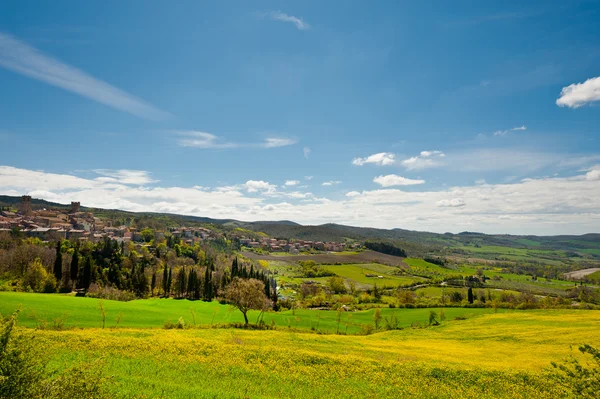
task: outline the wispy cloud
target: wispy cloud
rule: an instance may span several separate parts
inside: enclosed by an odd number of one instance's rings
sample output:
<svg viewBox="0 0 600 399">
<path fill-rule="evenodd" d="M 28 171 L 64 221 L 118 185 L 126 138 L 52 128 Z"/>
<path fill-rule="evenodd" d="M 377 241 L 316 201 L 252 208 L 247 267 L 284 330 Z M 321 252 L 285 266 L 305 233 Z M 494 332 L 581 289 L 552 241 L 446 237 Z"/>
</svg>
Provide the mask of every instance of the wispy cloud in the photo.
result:
<svg viewBox="0 0 600 399">
<path fill-rule="evenodd" d="M 336 185 L 341 183 L 341 181 L 327 181 L 322 183 L 322 186 L 331 186 Z"/>
<path fill-rule="evenodd" d="M 182 136 L 177 142 L 180 146 L 207 149 L 222 149 L 245 148 L 274 148 L 292 145 L 298 142 L 296 140 L 291 138 L 279 137 L 272 137 L 266 138 L 263 142 L 255 143 L 244 143 L 228 141 L 210 133 L 198 131 L 177 131 L 176 134 Z"/>
<path fill-rule="evenodd" d="M 429 168 L 438 166 L 442 165 L 441 159 L 445 157 L 445 155 L 442 151 L 436 150 L 431 151 L 422 151 L 419 156 L 412 157 L 404 160 L 400 163 L 408 170 L 413 170 Z"/>
<path fill-rule="evenodd" d="M 72 66 L 66 64 L 50 56 L 7 34 L 0 33 L 0 66 L 18 73 L 77 94 L 108 106 L 146 119 L 157 120 L 167 118 L 169 114 L 160 110 L 128 93 L 96 78 Z"/>
<path fill-rule="evenodd" d="M 522 126 L 509 129 L 505 130 L 499 130 L 493 133 L 494 136 L 504 136 L 511 132 L 518 131 L 523 131 L 527 130 L 527 126 L 523 125 Z"/>
<path fill-rule="evenodd" d="M 159 182 L 151 178 L 149 172 L 140 170 L 129 170 L 123 169 L 119 170 L 103 169 L 96 169 L 92 171 L 102 177 L 95 178 L 95 180 L 107 183 L 113 182 L 116 183 L 134 185 L 141 185 Z"/>
<path fill-rule="evenodd" d="M 297 29 L 302 30 L 306 30 L 310 29 L 310 25 L 304 21 L 300 18 L 295 16 L 289 15 L 280 11 L 273 11 L 262 15 L 272 20 L 291 23 L 295 25 Z"/>
<path fill-rule="evenodd" d="M 286 180 L 284 185 L 287 186 L 295 186 L 299 184 L 301 182 L 297 180 Z"/>
<path fill-rule="evenodd" d="M 311 152 L 311 149 L 308 147 L 304 147 L 303 149 L 303 153 L 305 158 L 308 159 L 309 156 Z"/>
<path fill-rule="evenodd" d="M 373 181 L 378 184 L 384 187 L 398 186 L 402 186 L 417 185 L 423 184 L 426 182 L 423 180 L 416 180 L 407 178 L 393 174 L 389 175 L 374 177 Z"/>
<path fill-rule="evenodd" d="M 383 153 L 378 153 L 371 155 L 367 157 L 361 158 L 360 157 L 353 159 L 352 163 L 353 165 L 362 166 L 370 163 L 381 166 L 393 165 L 396 161 L 395 160 L 395 154 L 386 152 L 381 152 Z"/>
<path fill-rule="evenodd" d="M 600 77 L 594 77 L 596 78 L 591 78 L 582 83 L 572 84 L 562 89 L 560 96 L 556 101 L 556 104 L 561 107 L 578 108 L 589 103 L 600 101 Z"/>
</svg>

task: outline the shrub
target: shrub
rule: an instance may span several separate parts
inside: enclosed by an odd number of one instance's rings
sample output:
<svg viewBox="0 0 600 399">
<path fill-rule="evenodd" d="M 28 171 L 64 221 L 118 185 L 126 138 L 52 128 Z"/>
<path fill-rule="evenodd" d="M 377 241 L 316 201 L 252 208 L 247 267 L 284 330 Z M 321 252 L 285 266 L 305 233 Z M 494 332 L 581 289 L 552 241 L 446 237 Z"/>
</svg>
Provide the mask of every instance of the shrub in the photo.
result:
<svg viewBox="0 0 600 399">
<path fill-rule="evenodd" d="M 23 278 L 23 287 L 25 290 L 29 289 L 35 292 L 43 292 L 48 275 L 48 274 L 41 261 L 39 258 L 36 258 L 29 266 Z"/>
<path fill-rule="evenodd" d="M 130 301 L 136 299 L 135 293 L 128 291 L 120 290 L 114 287 L 103 287 L 95 283 L 92 283 L 86 293 L 86 296 L 89 297 L 102 299 L 122 301 Z"/>
<path fill-rule="evenodd" d="M 0 332 L 0 398 L 22 399 L 27 398 L 63 398 L 67 397 L 80 398 L 109 398 L 102 389 L 102 383 L 106 380 L 101 377 L 98 369 L 89 364 L 83 365 L 76 365 L 64 371 L 50 374 L 46 373 L 46 361 L 40 349 L 35 347 L 31 338 L 15 334 L 14 329 L 19 311 L 1 321 Z"/>
<path fill-rule="evenodd" d="M 600 391 L 600 350 L 586 344 L 579 347 L 579 351 L 583 354 L 587 354 L 591 355 L 591 360 L 587 366 L 582 364 L 576 359 L 572 357 L 561 364 L 551 363 L 556 372 L 552 376 L 558 383 L 572 391 L 577 398 L 597 398 Z"/>
</svg>

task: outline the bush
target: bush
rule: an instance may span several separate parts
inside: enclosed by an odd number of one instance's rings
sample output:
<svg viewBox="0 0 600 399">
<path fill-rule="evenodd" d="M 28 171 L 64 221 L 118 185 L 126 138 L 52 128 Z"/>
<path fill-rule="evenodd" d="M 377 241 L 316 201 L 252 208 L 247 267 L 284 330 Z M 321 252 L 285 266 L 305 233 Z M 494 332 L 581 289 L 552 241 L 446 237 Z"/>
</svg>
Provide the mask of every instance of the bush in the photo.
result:
<svg viewBox="0 0 600 399">
<path fill-rule="evenodd" d="M 0 344 L 0 398 L 22 399 L 27 398 L 63 398 L 67 397 L 80 398 L 109 398 L 102 390 L 102 383 L 106 380 L 101 377 L 98 369 L 89 365 L 77 365 L 58 373 L 46 374 L 46 362 L 40 349 L 33 346 L 33 340 L 29 337 L 15 334 L 14 329 L 17 321 L 18 311 L 11 316 L 1 321 Z"/>
<path fill-rule="evenodd" d="M 551 363 L 556 371 L 552 377 L 561 385 L 567 388 L 574 393 L 577 398 L 597 398 L 600 391 L 600 350 L 588 345 L 583 345 L 578 348 L 581 353 L 591 355 L 591 361 L 587 367 L 583 365 L 576 359 L 572 357 L 561 364 Z"/>
<path fill-rule="evenodd" d="M 116 288 L 112 287 L 102 287 L 95 283 L 92 283 L 86 293 L 86 296 L 89 297 L 102 299 L 122 301 L 129 301 L 137 299 L 133 292 L 120 290 Z"/>
<path fill-rule="evenodd" d="M 48 274 L 41 261 L 38 257 L 29 266 L 23 278 L 23 288 L 26 290 L 30 289 L 35 292 L 40 292 L 44 291 L 46 281 L 48 278 Z"/>
</svg>

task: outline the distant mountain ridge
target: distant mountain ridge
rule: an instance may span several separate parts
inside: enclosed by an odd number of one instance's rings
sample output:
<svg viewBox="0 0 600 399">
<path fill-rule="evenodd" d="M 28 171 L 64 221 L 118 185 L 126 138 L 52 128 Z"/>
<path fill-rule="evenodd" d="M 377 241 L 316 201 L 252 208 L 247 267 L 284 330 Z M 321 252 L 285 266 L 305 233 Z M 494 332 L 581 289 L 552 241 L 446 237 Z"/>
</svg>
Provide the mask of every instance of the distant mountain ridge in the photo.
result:
<svg viewBox="0 0 600 399">
<path fill-rule="evenodd" d="M 134 212 L 86 207 L 82 206 L 81 211 L 93 211 L 97 216 L 111 219 L 117 221 L 132 220 L 136 223 L 145 224 L 158 228 L 176 227 L 191 223 L 200 224 L 212 224 L 228 230 L 240 228 L 263 233 L 273 237 L 284 238 L 292 238 L 317 241 L 324 241 L 363 240 L 374 239 L 397 240 L 416 245 L 425 245 L 429 247 L 448 247 L 461 246 L 466 244 L 489 245 L 516 247 L 540 247 L 569 250 L 573 248 L 573 241 L 577 241 L 577 248 L 597 248 L 600 241 L 600 234 L 547 236 L 488 234 L 474 232 L 448 233 L 443 234 L 408 230 L 399 228 L 385 229 L 349 226 L 331 223 L 319 225 L 304 225 L 288 220 L 247 222 L 231 219 L 222 219 L 165 213 L 143 212 Z M 61 204 L 39 199 L 31 199 L 33 209 L 49 208 L 62 209 L 69 209 L 70 205 Z M 20 197 L 0 195 L 0 206 L 10 206 L 17 209 L 21 201 Z"/>
</svg>

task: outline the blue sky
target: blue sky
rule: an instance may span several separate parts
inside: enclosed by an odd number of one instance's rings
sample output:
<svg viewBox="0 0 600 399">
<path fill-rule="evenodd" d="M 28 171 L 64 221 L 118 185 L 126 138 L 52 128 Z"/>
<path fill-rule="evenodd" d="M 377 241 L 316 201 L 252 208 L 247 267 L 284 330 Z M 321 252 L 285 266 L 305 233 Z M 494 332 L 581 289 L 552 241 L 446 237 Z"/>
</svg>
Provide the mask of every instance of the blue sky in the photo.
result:
<svg viewBox="0 0 600 399">
<path fill-rule="evenodd" d="M 437 231 L 481 231 L 493 233 L 550 234 L 598 232 L 600 228 L 600 68 L 600 2 L 413 2 L 278 2 L 109 2 L 18 2 L 0 2 L 0 193 L 16 195 L 26 193 L 62 203 L 75 199 L 86 205 L 160 211 L 247 220 L 289 219 L 310 224 L 332 222 L 366 226 Z"/>
</svg>

